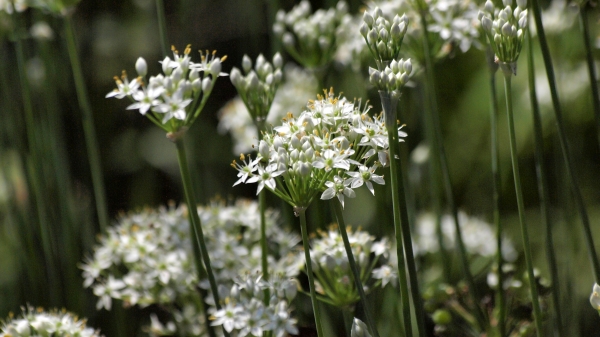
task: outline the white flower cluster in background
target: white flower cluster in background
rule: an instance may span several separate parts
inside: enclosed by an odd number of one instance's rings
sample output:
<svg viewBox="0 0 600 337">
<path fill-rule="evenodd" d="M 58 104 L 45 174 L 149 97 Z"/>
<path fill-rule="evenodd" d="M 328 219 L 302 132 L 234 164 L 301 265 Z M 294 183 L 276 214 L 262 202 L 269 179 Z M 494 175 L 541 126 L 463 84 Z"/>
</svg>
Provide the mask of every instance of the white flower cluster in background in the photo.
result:
<svg viewBox="0 0 600 337">
<path fill-rule="evenodd" d="M 495 255 L 497 250 L 496 243 L 496 236 L 493 227 L 488 223 L 475 217 L 472 217 L 463 212 L 459 212 L 458 216 L 463 239 L 466 249 L 469 254 L 487 257 L 491 257 Z M 435 253 L 439 251 L 439 246 L 436 231 L 436 216 L 432 213 L 424 213 L 417 216 L 416 231 L 413 246 L 416 255 L 422 255 L 430 253 Z M 444 238 L 444 249 L 451 250 L 455 248 L 455 226 L 453 217 L 450 215 L 444 215 L 441 219 L 441 225 Z M 502 253 L 505 260 L 513 262 L 517 259 L 518 254 L 509 238 L 503 238 L 502 243 Z"/>
<path fill-rule="evenodd" d="M 86 319 L 81 319 L 65 310 L 59 311 L 55 310 L 51 311 L 45 311 L 41 308 L 35 308 L 28 306 L 22 309 L 22 314 L 18 317 L 12 317 L 0 324 L 0 337 L 19 337 L 42 336 L 65 337 L 100 337 L 99 331 L 86 326 Z"/>
<path fill-rule="evenodd" d="M 273 26 L 273 31 L 281 40 L 288 53 L 298 62 L 307 68 L 312 68 L 326 66 L 332 60 L 337 48 L 337 42 L 340 29 L 342 23 L 348 15 L 348 7 L 345 1 L 339 1 L 335 8 L 331 8 L 327 10 L 319 9 L 315 13 L 311 14 L 312 9 L 309 1 L 303 0 L 288 13 L 281 10 L 276 14 L 276 21 Z"/>
<path fill-rule="evenodd" d="M 280 122 L 287 112 L 292 111 L 300 111 L 306 106 L 306 102 L 318 91 L 318 82 L 315 77 L 303 69 L 290 64 L 284 67 L 284 80 L 277 91 L 266 119 L 267 124 L 272 125 Z M 219 112 L 219 120 L 218 129 L 220 133 L 230 133 L 234 142 L 233 153 L 237 155 L 253 151 L 252 144 L 257 143 L 257 129 L 242 99 L 238 96 L 227 103 Z"/>
<path fill-rule="evenodd" d="M 247 160 L 242 156 L 242 164 L 235 162 L 231 165 L 237 170 L 239 179 L 234 185 L 242 183 L 258 183 L 257 194 L 265 187 L 297 209 L 295 211 L 306 209 L 318 194 L 325 200 L 337 197 L 343 206 L 345 197 L 355 197 L 354 189 L 364 185 L 374 194 L 372 183 L 384 184 L 383 176 L 375 174 L 377 167 L 388 165 L 388 138 L 382 115 L 372 117 L 368 115 L 369 106 L 362 108 L 360 102 L 356 104 L 348 101 L 343 97 L 337 96 L 331 91 L 315 101 L 310 101 L 307 109 L 297 118 L 290 113 L 280 126 L 273 128 L 272 132 L 266 132 L 258 147 L 259 152 L 257 158 Z M 398 131 L 401 138 L 407 136 L 399 127 Z"/>
<path fill-rule="evenodd" d="M 318 238 L 311 240 L 311 248 L 310 252 L 315 278 L 315 286 L 323 301 L 338 307 L 356 304 L 360 299 L 359 294 L 355 284 L 342 238 L 337 225 L 331 227 L 327 232 L 319 231 Z M 386 238 L 377 241 L 375 237 L 364 231 L 347 228 L 348 238 L 361 278 L 365 293 L 376 287 L 383 286 L 396 279 L 396 273 L 391 271 L 387 273 L 387 269 L 379 266 L 386 262 L 389 256 L 390 244 Z M 300 266 L 304 266 L 305 256 L 303 252 L 299 252 L 297 259 L 303 262 Z"/>
<path fill-rule="evenodd" d="M 186 331 L 191 333 L 202 329 L 198 316 L 192 313 L 201 311 L 199 307 L 185 308 L 189 304 L 196 306 L 201 299 L 198 290 L 198 286 L 208 289 L 208 281 L 197 279 L 193 258 L 187 209 L 184 205 L 145 210 L 125 215 L 100 239 L 100 245 L 95 249 L 93 257 L 88 259 L 82 266 L 85 287 L 91 287 L 98 298 L 97 308 L 110 310 L 113 299 L 123 300 L 127 305 L 145 306 L 156 304 L 168 307 L 174 304 L 181 309 L 171 311 L 179 332 Z M 256 202 L 240 200 L 232 207 L 216 201 L 210 206 L 198 208 L 214 272 L 219 285 L 232 286 L 233 279 L 243 273 L 261 270 L 260 225 L 260 212 Z M 267 209 L 267 239 L 274 255 L 268 257 L 271 271 L 283 273 L 296 269 L 288 266 L 292 250 L 300 240 L 299 236 L 287 232 L 275 225 L 279 222 L 278 213 Z M 160 331 L 159 322 L 152 322 L 156 331 Z M 213 299 L 209 295 L 206 299 L 209 303 Z M 163 328 L 168 330 L 168 323 Z"/>
<path fill-rule="evenodd" d="M 221 72 L 221 64 L 227 57 L 218 58 L 215 51 L 211 53 L 200 51 L 201 62 L 197 63 L 191 61 L 191 47 L 189 44 L 181 55 L 173 46 L 173 60 L 167 56 L 161 63 L 163 73 L 146 79 L 147 73 L 147 63 L 142 57 L 138 58 L 135 65 L 138 76 L 131 82 L 124 70 L 120 78 L 115 76 L 117 88 L 106 95 L 107 99 L 113 97 L 120 99 L 127 97 L 134 102 L 126 110 L 137 110 L 166 131 L 171 132 L 177 132 L 182 127 L 189 127 L 199 115 L 215 84 L 217 77 L 228 75 Z"/>
<path fill-rule="evenodd" d="M 234 284 L 223 297 L 226 304 L 219 310 L 212 308 L 213 313 L 211 317 L 213 326 L 221 326 L 234 337 L 251 336 L 262 336 L 263 332 L 270 331 L 274 337 L 284 337 L 290 334 L 297 335 L 296 319 L 291 317 L 291 309 L 288 304 L 296 297 L 298 285 L 294 279 L 286 278 L 274 274 L 269 282 L 262 280 L 260 273 L 248 273 L 236 279 Z M 270 295 L 266 305 L 264 299 L 266 289 Z"/>
</svg>

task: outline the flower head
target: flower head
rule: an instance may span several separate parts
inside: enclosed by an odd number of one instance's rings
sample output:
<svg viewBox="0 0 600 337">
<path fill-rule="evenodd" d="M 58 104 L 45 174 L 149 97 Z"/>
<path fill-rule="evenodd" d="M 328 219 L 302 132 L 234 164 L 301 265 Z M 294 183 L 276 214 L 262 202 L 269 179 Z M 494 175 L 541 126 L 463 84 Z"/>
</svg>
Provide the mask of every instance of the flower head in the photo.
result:
<svg viewBox="0 0 600 337">
<path fill-rule="evenodd" d="M 22 307 L 22 314 L 18 317 L 12 317 L 0 324 L 0 337 L 14 337 L 45 336 L 67 337 L 68 336 L 93 337 L 100 337 L 99 331 L 86 326 L 86 319 L 80 319 L 75 315 L 64 310 L 60 311 L 57 310 L 45 311 L 41 308 L 33 308 L 32 306 Z"/>
</svg>

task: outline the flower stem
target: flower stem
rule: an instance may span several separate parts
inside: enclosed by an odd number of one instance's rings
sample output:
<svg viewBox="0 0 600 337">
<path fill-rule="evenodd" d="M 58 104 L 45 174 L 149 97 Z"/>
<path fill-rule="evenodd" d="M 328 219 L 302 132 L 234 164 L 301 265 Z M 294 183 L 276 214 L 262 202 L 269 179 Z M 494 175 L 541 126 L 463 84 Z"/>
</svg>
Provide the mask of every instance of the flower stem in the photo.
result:
<svg viewBox="0 0 600 337">
<path fill-rule="evenodd" d="M 503 226 L 500 217 L 500 194 L 501 184 L 499 166 L 498 133 L 497 127 L 498 107 L 495 72 L 497 72 L 498 66 L 494 61 L 494 53 L 488 45 L 486 52 L 486 59 L 488 66 L 490 78 L 489 80 L 490 96 L 490 119 L 491 141 L 491 161 L 493 181 L 493 198 L 494 204 L 493 215 L 493 219 L 496 230 L 496 242 L 497 246 L 496 259 L 498 274 L 497 300 L 498 318 L 497 326 L 501 337 L 506 336 L 506 326 L 505 321 L 506 317 L 504 283 L 502 245 Z"/>
<path fill-rule="evenodd" d="M 301 231 L 303 244 L 305 255 L 307 271 L 307 275 L 309 280 L 309 285 L 312 304 L 315 321 L 317 332 L 317 337 L 324 337 L 324 335 L 321 320 L 321 316 L 318 302 L 316 295 L 314 281 L 314 276 L 312 270 L 312 264 L 310 255 L 310 251 L 308 235 L 307 230 L 305 209 L 302 209 L 299 213 L 300 220 L 301 226 Z"/>
<path fill-rule="evenodd" d="M 584 41 L 586 56 L 586 61 L 588 68 L 588 72 L 590 79 L 590 86 L 594 110 L 595 120 L 597 125 L 598 139 L 600 145 L 600 96 L 596 75 L 595 62 L 593 56 L 590 35 L 590 31 L 588 17 L 587 13 L 590 5 L 589 1 L 586 1 L 580 5 L 579 12 L 579 19 Z"/>
<path fill-rule="evenodd" d="M 347 337 L 351 337 L 351 332 L 353 321 L 353 317 L 354 319 L 352 308 L 349 306 L 345 306 L 347 307 L 342 307 L 342 312 L 344 324 L 345 332 L 346 330 L 346 335 Z"/>
<path fill-rule="evenodd" d="M 397 248 L 398 269 L 405 331 L 405 336 L 413 336 L 412 329 L 412 323 L 410 315 L 410 305 L 408 293 L 410 288 L 417 324 L 418 335 L 422 337 L 425 335 L 424 328 L 424 313 L 418 283 L 416 267 L 413 251 L 406 197 L 404 189 L 404 182 L 402 170 L 395 158 L 398 151 L 398 131 L 395 123 L 387 123 L 386 126 L 388 134 L 392 199 L 393 208 L 394 224 Z M 395 120 L 389 115 L 396 116 L 396 103 L 400 97 L 392 97 L 391 93 L 383 91 L 379 91 L 383 110 L 386 115 L 386 120 Z M 408 279 L 406 276 L 407 269 L 408 269 Z M 410 279 L 410 287 L 407 285 Z"/>
<path fill-rule="evenodd" d="M 447 158 L 443 144 L 437 102 L 435 92 L 435 83 L 433 73 L 433 63 L 427 34 L 428 30 L 426 16 L 428 11 L 424 10 L 419 10 L 423 33 L 423 37 L 426 81 L 426 91 L 430 105 L 430 109 L 426 109 L 430 114 L 429 120 L 431 121 L 429 128 L 432 128 L 433 138 L 433 142 L 432 146 L 437 153 L 441 170 L 448 205 L 453 215 L 456 235 L 456 243 L 459 253 L 459 257 L 468 286 L 470 295 L 476 308 L 475 313 L 482 331 L 486 330 L 487 319 L 479 303 L 479 298 L 475 285 L 474 278 L 470 270 L 467 254 L 462 235 L 462 231 L 459 223 L 458 212 L 454 199 Z"/>
<path fill-rule="evenodd" d="M 536 93 L 535 80 L 535 73 L 533 57 L 533 42 L 531 36 L 530 29 L 527 30 L 528 46 L 528 67 L 529 87 L 533 118 L 534 129 L 535 157 L 538 191 L 540 202 L 541 218 L 546 230 L 546 252 L 548 260 L 551 277 L 551 287 L 555 313 L 556 317 L 555 322 L 559 337 L 564 335 L 564 333 L 560 301 L 558 273 L 552 233 L 550 209 L 547 203 L 549 199 L 548 192 L 548 185 L 543 164 L 544 160 L 543 153 L 543 135 L 541 117 Z"/>
<path fill-rule="evenodd" d="M 535 277 L 533 270 L 533 263 L 529 238 L 525 220 L 525 212 L 519 172 L 517 147 L 516 142 L 512 104 L 511 81 L 512 74 L 508 71 L 503 71 L 504 75 L 504 83 L 507 109 L 511 158 L 518 209 L 522 238 L 528 274 L 535 324 L 538 336 L 542 336 L 543 332 L 542 328 L 541 313 L 538 297 L 537 287 Z"/>
<path fill-rule="evenodd" d="M 214 275 L 205 241 L 200 219 L 198 214 L 196 201 L 192 187 L 192 183 L 187 161 L 184 143 L 182 138 L 178 138 L 175 142 L 177 149 L 177 154 L 184 191 L 189 213 L 190 213 L 191 223 L 194 233 L 193 238 L 196 245 L 194 252 L 195 257 L 198 268 L 199 280 L 203 277 L 202 269 L 198 261 L 203 261 L 209 281 L 211 290 L 217 310 L 221 309 L 217 284 Z M 227 331 L 223 330 L 226 336 L 228 335 Z"/>
<path fill-rule="evenodd" d="M 77 51 L 74 31 L 72 25 L 72 17 L 67 14 L 64 18 L 64 26 L 68 52 L 73 74 L 77 96 L 82 115 L 82 121 L 86 146 L 91 173 L 97 213 L 101 231 L 105 231 L 109 223 L 101 164 L 96 134 L 91 107 L 82 71 L 81 63 Z"/>
<path fill-rule="evenodd" d="M 163 56 L 168 56 L 169 51 L 169 47 L 167 35 L 166 21 L 164 8 L 164 4 L 163 0 L 156 0 L 155 2 L 156 4 L 157 16 L 161 49 Z"/>
<path fill-rule="evenodd" d="M 350 267 L 352 271 L 356 287 L 362 303 L 366 318 L 367 324 L 373 337 L 379 337 L 379 335 L 369 307 L 367 302 L 366 297 L 362 283 L 360 273 L 353 254 L 348 237 L 342 211 L 342 207 L 339 201 L 337 198 L 331 200 L 337 220 L 339 230 L 343 240 Z"/>
<path fill-rule="evenodd" d="M 575 202 L 581 218 L 585 240 L 596 283 L 600 283 L 600 262 L 597 255 L 593 239 L 588 215 L 583 200 L 579 185 L 575 177 L 569 146 L 565 134 L 562 112 L 558 96 L 553 66 L 541 18 L 541 11 L 537 0 L 532 0 L 531 2 L 537 31 L 547 76 L 554 109 L 556 122 L 563 159 L 566 167 L 568 183 L 571 187 Z"/>
</svg>

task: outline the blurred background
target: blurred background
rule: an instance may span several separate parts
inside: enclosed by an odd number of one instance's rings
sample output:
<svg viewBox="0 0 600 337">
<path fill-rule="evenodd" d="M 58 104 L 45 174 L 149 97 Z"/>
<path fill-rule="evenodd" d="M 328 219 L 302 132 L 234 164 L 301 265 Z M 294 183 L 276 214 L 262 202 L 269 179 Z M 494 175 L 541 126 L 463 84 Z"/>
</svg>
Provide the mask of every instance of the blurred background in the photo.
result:
<svg viewBox="0 0 600 337">
<path fill-rule="evenodd" d="M 78 264 L 89 254 L 100 232 L 80 112 L 67 51 L 62 18 L 45 11 L 33 8 L 21 13 L 0 12 L 0 319 L 24 305 L 64 307 L 86 318 L 108 336 L 140 335 L 139 328 L 148 317 L 144 310 L 117 306 L 110 312 L 95 310 L 96 299 L 90 290 L 83 288 Z M 162 132 L 136 112 L 126 110 L 127 102 L 104 98 L 114 87 L 113 77 L 125 69 L 133 75 L 136 58 L 146 58 L 150 75 L 160 72 L 161 53 L 154 0 L 82 1 L 75 6 L 72 18 L 93 115 L 110 218 L 114 219 L 119 212 L 183 201 L 175 148 Z M 483 51 L 473 48 L 463 54 L 457 48 L 434 65 L 442 128 L 456 201 L 461 210 L 491 223 L 493 206 L 492 193 L 488 75 Z M 166 0 L 165 6 L 169 43 L 181 51 L 190 43 L 193 50 L 217 50 L 219 55 L 228 55 L 223 72 L 240 65 L 244 53 L 254 59 L 261 53 L 269 59 L 279 50 L 288 64 L 294 64 L 270 30 L 277 9 L 290 10 L 296 2 L 288 0 Z M 576 9 L 562 2 L 543 1 L 545 25 L 556 71 L 574 165 L 596 241 L 600 241 L 600 150 Z M 571 336 L 594 336 L 600 329 L 600 319 L 588 304 L 593 278 L 560 151 L 543 62 L 536 43 L 536 82 L 543 120 L 545 165 L 549 176 L 551 211 L 566 322 Z M 229 164 L 238 157 L 230 134 L 218 131 L 219 113 L 237 94 L 227 77 L 220 78 L 200 118 L 187 134 L 188 150 L 199 203 L 205 203 L 218 196 L 229 200 L 240 197 L 255 198 L 255 186 L 232 186 L 237 179 Z M 534 164 L 533 122 L 527 89 L 526 58 L 520 58 L 518 75 L 513 81 L 515 119 L 528 226 L 533 241 L 535 265 L 548 278 Z M 403 149 L 416 212 L 428 210 L 428 150 L 422 126 L 423 90 L 418 73 L 413 84 L 405 89 L 398 112 L 408 134 Z M 374 113 L 380 112 L 378 93 L 367 85 L 369 60 L 340 55 L 328 70 L 323 83 L 350 98 L 370 99 Z M 498 80 L 502 220 L 517 250 L 521 249 L 502 86 Z M 346 221 L 379 236 L 392 234 L 391 207 L 387 207 L 386 188 L 379 187 L 373 199 L 366 189 L 345 204 Z M 24 112 L 21 80 L 18 71 L 15 38 L 22 38 L 27 82 L 31 92 L 34 120 L 29 123 Z M 349 12 L 360 18 L 364 1 L 348 0 Z M 588 11 L 594 39 L 598 33 L 598 10 Z M 328 8 L 337 4 L 335 0 L 311 1 L 313 9 Z M 280 209 L 292 221 L 291 211 L 270 195 L 269 204 Z M 325 228 L 330 221 L 311 222 L 312 228 Z M 42 242 L 49 242 L 52 253 L 49 257 L 42 248 Z"/>
</svg>

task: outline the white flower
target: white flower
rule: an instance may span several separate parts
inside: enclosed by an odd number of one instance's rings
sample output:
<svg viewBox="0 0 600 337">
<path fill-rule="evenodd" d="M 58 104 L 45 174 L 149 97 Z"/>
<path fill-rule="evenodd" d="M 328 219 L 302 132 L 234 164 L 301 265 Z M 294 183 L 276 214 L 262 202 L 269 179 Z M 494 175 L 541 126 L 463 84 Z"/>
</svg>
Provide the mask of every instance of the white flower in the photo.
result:
<svg viewBox="0 0 600 337">
<path fill-rule="evenodd" d="M 599 285 L 595 283 L 593 287 L 591 296 L 590 297 L 590 302 L 593 308 L 596 310 L 600 311 L 600 287 Z"/>
<path fill-rule="evenodd" d="M 139 86 L 140 86 L 140 82 L 136 79 L 130 83 L 125 70 L 120 79 L 117 77 L 114 78 L 117 85 L 117 88 L 110 92 L 104 97 L 109 98 L 114 97 L 120 99 L 129 96 L 136 92 Z"/>
<path fill-rule="evenodd" d="M 144 88 L 140 91 L 136 91 L 132 96 L 137 102 L 130 105 L 125 109 L 130 110 L 138 109 L 142 115 L 145 115 L 150 108 L 160 105 L 161 101 L 157 99 L 163 92 L 165 88 L 159 87 L 152 87 L 148 88 Z"/>
<path fill-rule="evenodd" d="M 384 265 L 380 267 L 373 270 L 372 274 L 373 278 L 382 280 L 382 287 L 385 287 L 390 281 L 394 282 L 397 278 L 396 272 L 395 271 L 391 266 L 387 265 Z"/>
<path fill-rule="evenodd" d="M 385 184 L 383 177 L 374 173 L 376 167 L 367 168 L 366 166 L 361 165 L 359 168 L 359 172 L 347 172 L 347 175 L 353 177 L 347 180 L 352 188 L 357 188 L 365 184 L 366 184 L 370 192 L 374 195 L 374 189 L 371 181 L 381 185 Z"/>
<path fill-rule="evenodd" d="M 250 178 L 246 182 L 248 183 L 259 182 L 257 190 L 257 196 L 265 185 L 271 190 L 275 190 L 276 186 L 276 183 L 274 178 L 280 175 L 285 171 L 281 170 L 277 170 L 276 166 L 271 165 L 264 168 L 261 166 L 258 167 L 258 174 Z"/>
<path fill-rule="evenodd" d="M 185 107 L 189 105 L 192 101 L 192 99 L 183 99 L 184 94 L 182 89 L 175 91 L 172 96 L 170 96 L 163 94 L 164 103 L 157 106 L 153 109 L 153 111 L 165 114 L 162 121 L 163 124 L 170 120 L 170 119 L 174 117 L 180 120 L 185 120 L 187 115 L 186 114 Z"/>
<path fill-rule="evenodd" d="M 22 309 L 22 314 L 17 318 L 11 318 L 4 322 L 0 326 L 0 336 L 5 337 L 19 337 L 42 336 L 65 337 L 75 336 L 84 337 L 100 337 L 100 332 L 86 326 L 86 320 L 77 318 L 74 314 L 64 311 L 53 310 L 49 311 L 45 311 L 41 308 L 35 308 L 28 306 Z"/>
<path fill-rule="evenodd" d="M 355 192 L 351 189 L 347 187 L 349 183 L 344 181 L 343 179 L 338 176 L 334 176 L 334 181 L 328 181 L 324 184 L 328 187 L 321 196 L 321 200 L 327 200 L 331 199 L 335 196 L 337 196 L 343 208 L 344 204 L 344 196 L 351 198 L 355 198 Z"/>
<path fill-rule="evenodd" d="M 251 315 L 241 306 L 234 303 L 230 301 L 220 310 L 212 315 L 213 322 L 210 324 L 213 326 L 223 325 L 224 329 L 228 332 L 230 332 L 234 329 L 240 329 L 247 325 L 245 324 Z"/>
</svg>

